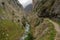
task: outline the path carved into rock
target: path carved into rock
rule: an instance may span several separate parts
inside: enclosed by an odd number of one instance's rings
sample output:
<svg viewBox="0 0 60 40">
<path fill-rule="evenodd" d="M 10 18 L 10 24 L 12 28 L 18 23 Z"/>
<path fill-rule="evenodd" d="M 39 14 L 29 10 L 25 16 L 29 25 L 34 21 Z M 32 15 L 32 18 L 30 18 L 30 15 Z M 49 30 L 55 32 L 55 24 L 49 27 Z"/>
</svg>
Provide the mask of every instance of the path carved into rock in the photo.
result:
<svg viewBox="0 0 60 40">
<path fill-rule="evenodd" d="M 55 40 L 60 40 L 60 25 L 57 23 L 49 19 L 48 18 L 49 22 L 51 22 L 53 24 L 57 33 L 56 34 Z"/>
</svg>

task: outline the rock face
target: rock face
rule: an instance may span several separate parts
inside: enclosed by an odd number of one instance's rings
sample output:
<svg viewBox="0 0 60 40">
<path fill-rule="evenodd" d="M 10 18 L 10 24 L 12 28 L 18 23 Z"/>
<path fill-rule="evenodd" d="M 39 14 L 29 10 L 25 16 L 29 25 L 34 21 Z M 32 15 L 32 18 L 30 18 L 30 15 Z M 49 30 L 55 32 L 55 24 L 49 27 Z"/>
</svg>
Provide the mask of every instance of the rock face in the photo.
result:
<svg viewBox="0 0 60 40">
<path fill-rule="evenodd" d="M 4 14 L 3 18 L 13 20 L 17 21 L 17 19 L 20 20 L 20 19 L 23 14 L 23 9 L 22 5 L 17 1 L 19 0 L 0 0 L 0 9 L 4 9 L 1 11 L 5 11 L 1 13 L 1 15 Z"/>
<path fill-rule="evenodd" d="M 34 11 L 37 12 L 39 17 L 44 17 L 42 16 L 47 17 L 58 17 L 60 14 L 59 10 L 60 12 L 60 5 L 59 4 L 60 0 L 37 0 L 37 2 L 35 4 Z"/>
</svg>

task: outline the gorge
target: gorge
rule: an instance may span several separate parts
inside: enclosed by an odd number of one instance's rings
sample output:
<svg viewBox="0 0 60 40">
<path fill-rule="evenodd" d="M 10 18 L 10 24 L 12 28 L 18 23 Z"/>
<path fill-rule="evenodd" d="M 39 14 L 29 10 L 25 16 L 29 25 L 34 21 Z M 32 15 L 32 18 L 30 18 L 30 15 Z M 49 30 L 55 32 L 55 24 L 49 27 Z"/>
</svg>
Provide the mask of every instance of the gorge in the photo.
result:
<svg viewBox="0 0 60 40">
<path fill-rule="evenodd" d="M 60 0 L 0 0 L 0 40 L 60 40 Z"/>
</svg>

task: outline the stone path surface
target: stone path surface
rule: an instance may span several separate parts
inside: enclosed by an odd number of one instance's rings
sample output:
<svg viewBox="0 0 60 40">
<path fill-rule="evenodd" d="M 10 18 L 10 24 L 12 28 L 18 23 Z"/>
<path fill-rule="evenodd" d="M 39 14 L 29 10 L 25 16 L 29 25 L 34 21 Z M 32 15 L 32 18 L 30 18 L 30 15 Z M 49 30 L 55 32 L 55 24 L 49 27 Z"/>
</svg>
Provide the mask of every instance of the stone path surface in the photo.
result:
<svg viewBox="0 0 60 40">
<path fill-rule="evenodd" d="M 57 23 L 49 19 L 48 18 L 49 22 L 51 22 L 53 24 L 57 33 L 56 34 L 55 40 L 60 40 L 60 25 Z"/>
</svg>

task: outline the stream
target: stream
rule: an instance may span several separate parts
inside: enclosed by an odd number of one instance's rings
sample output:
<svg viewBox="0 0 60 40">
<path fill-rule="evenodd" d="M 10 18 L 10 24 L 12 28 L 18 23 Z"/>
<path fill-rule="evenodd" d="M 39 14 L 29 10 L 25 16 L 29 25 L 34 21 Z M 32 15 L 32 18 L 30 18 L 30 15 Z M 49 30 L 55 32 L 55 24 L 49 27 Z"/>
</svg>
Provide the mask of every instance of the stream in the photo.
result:
<svg viewBox="0 0 60 40">
<path fill-rule="evenodd" d="M 25 30 L 25 31 L 23 35 L 20 40 L 26 40 L 24 39 L 28 37 L 28 34 L 30 30 L 30 26 L 26 21 Z"/>
</svg>

